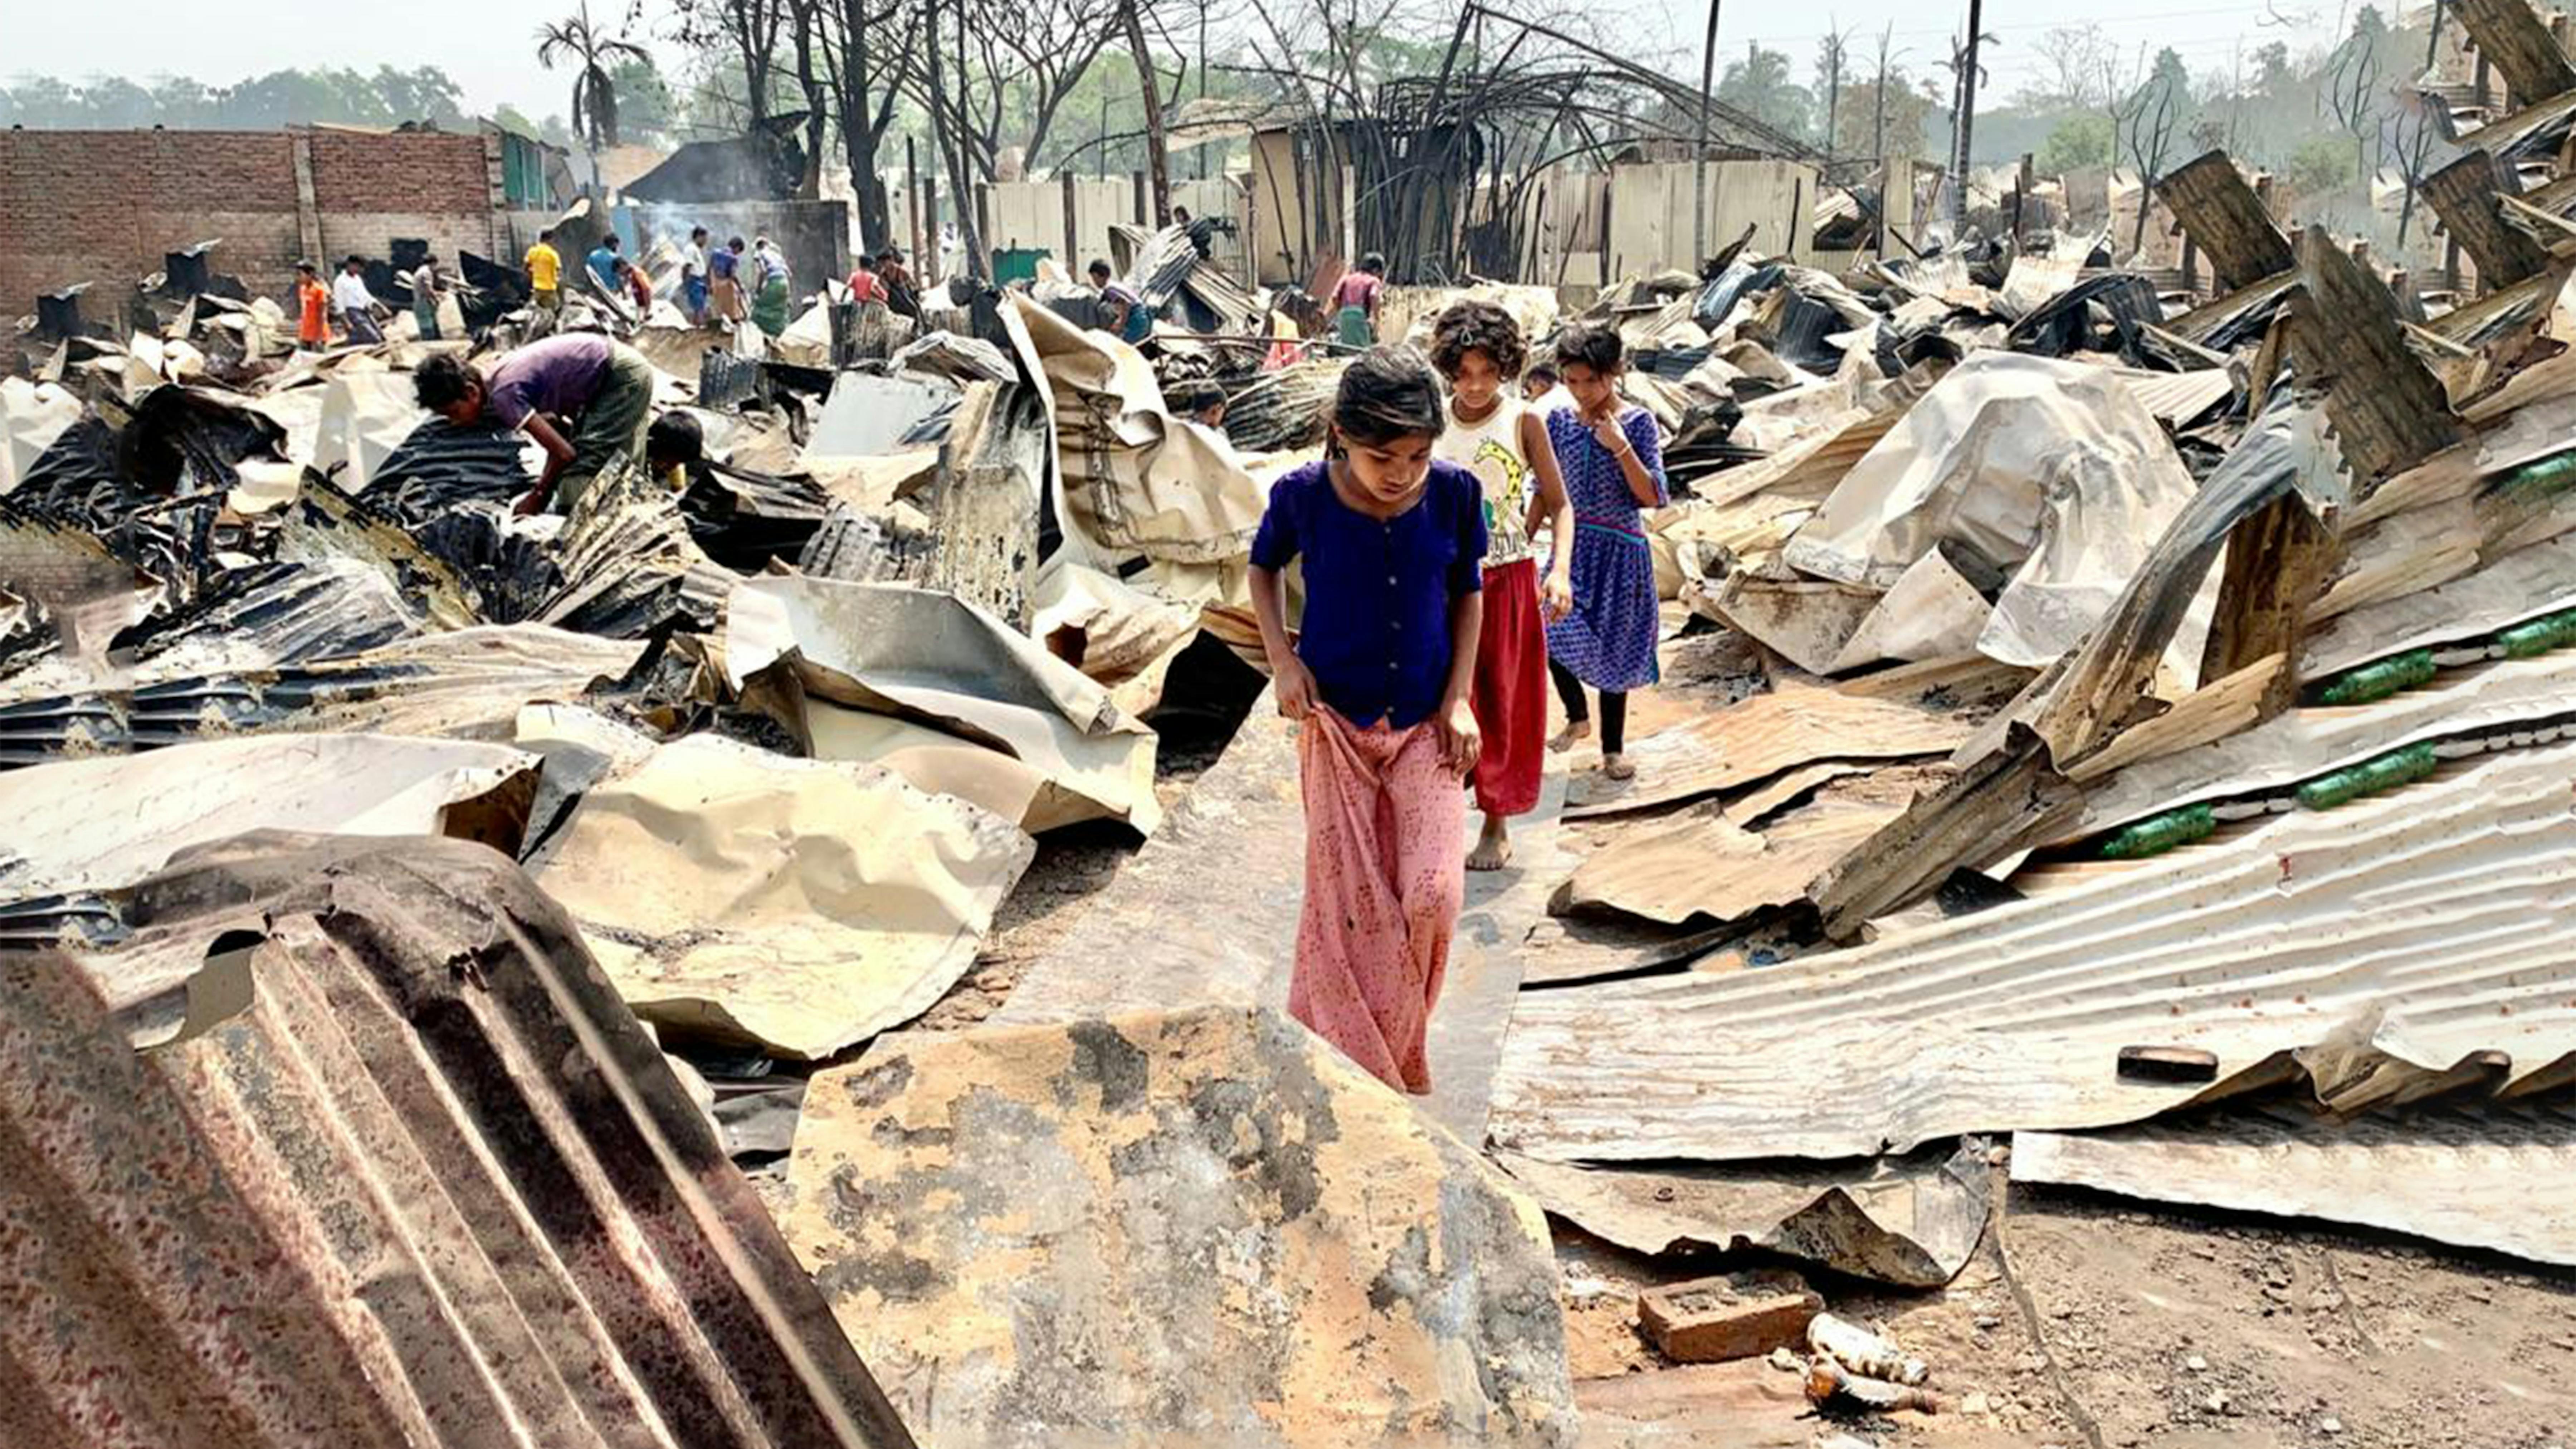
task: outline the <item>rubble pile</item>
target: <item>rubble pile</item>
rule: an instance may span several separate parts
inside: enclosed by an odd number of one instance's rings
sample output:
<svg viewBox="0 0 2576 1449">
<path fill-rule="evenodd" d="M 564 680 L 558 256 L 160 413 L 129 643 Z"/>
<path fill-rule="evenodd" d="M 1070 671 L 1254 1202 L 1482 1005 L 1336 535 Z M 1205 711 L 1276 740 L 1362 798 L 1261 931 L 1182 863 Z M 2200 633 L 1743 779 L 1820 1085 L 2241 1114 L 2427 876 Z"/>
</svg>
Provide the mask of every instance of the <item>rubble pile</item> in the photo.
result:
<svg viewBox="0 0 2576 1449">
<path fill-rule="evenodd" d="M 1297 898 L 1295 749 L 1262 709 L 1186 796 L 1170 790 L 1162 730 L 1245 713 L 1260 682 L 1246 566 L 1272 478 L 1315 456 L 1341 367 L 1296 301 L 1228 278 L 1181 227 L 1117 237 L 1151 334 L 1119 341 L 1060 272 L 895 317 L 830 285 L 776 338 L 587 294 L 557 320 L 522 306 L 507 268 L 466 259 L 468 340 L 289 353 L 273 307 L 177 262 L 125 343 L 79 336 L 0 388 L 0 773 L 2 950 L 0 1112 L 72 1192 L 30 1231 L 50 1245 L 166 1222 L 127 1262 L 173 1374 L 203 1369 L 188 1328 L 234 1309 L 188 1287 L 236 1239 L 320 1306 L 290 1365 L 259 1358 L 230 1443 L 346 1420 L 351 1442 L 443 1442 L 421 1363 L 489 1359 L 470 1406 L 550 1443 L 623 1442 L 596 1415 L 651 1419 L 632 1442 L 851 1443 L 1576 1443 L 1558 1230 L 1694 1274 L 1643 1295 L 1634 1319 L 1666 1362 L 1769 1362 L 1827 1415 L 1930 1415 L 1981 1402 L 1826 1295 L 1944 1292 L 1987 1253 L 2015 1178 L 2387 1229 L 2564 1266 L 2575 951 L 2576 561 L 2576 191 L 2515 192 L 2511 163 L 2557 154 L 2576 112 L 2566 85 L 2471 136 L 2432 204 L 2473 249 L 2486 296 L 2425 316 L 2321 228 L 2284 232 L 2223 153 L 2175 169 L 2158 187 L 2224 290 L 2183 296 L 2054 226 L 1831 273 L 1745 247 L 1580 299 L 1504 283 L 1389 292 L 1382 335 L 1417 338 L 1461 296 L 1503 305 L 1539 347 L 1571 319 L 1614 327 L 1665 444 L 1674 501 L 1647 518 L 1663 609 L 1663 684 L 1639 698 L 1625 779 L 1576 754 L 1500 879 L 1472 896 L 1432 1032 L 1436 1095 L 1408 1104 L 1281 1014 Z M 488 356 L 553 326 L 610 331 L 653 365 L 656 409 L 697 419 L 707 454 L 678 485 L 622 457 L 561 516 L 519 514 L 539 459 L 524 438 L 423 413 L 408 383 L 433 350 Z M 1136 854 L 976 1032 L 916 1027 L 964 978 L 1050 847 L 1108 837 Z M 134 1143 L 123 1189 L 86 1161 L 97 1122 L 125 1116 L 205 1157 L 206 1196 L 178 1191 Z M 0 1329 L 31 1383 L 68 1384 L 98 1358 L 91 1299 L 66 1295 L 61 1334 Z M 416 1303 L 357 1298 L 395 1258 L 425 1264 Z M 170 1408 L 136 1389 L 113 1412 L 159 1425 Z"/>
</svg>

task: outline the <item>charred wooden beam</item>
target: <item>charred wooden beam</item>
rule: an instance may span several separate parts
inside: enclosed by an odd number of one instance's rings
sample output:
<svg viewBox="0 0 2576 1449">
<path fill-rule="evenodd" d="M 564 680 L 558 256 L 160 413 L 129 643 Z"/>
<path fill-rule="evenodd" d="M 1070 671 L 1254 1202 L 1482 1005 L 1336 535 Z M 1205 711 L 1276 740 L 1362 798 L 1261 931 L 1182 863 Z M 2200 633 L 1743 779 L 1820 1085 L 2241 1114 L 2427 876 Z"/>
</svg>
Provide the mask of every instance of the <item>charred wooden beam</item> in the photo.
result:
<svg viewBox="0 0 2576 1449">
<path fill-rule="evenodd" d="M 2451 236 L 2457 239 L 2474 261 L 2481 284 L 2491 291 L 2529 278 L 2547 266 L 2547 254 L 2527 233 L 2509 224 L 2502 215 L 2496 198 L 2520 194 L 2513 172 L 2485 151 L 2472 151 L 2424 180 L 2421 191 Z"/>
<path fill-rule="evenodd" d="M 2526 105 L 2550 99 L 2576 87 L 2576 67 L 2572 67 L 2528 0 L 2451 0 L 2451 10 L 2468 32 L 2478 51 L 2502 76 L 2516 105 Z"/>
<path fill-rule="evenodd" d="M 2170 172 L 2156 183 L 2156 192 L 2174 214 L 2198 250 L 2208 256 L 2214 270 L 2227 288 L 2244 288 L 2294 267 L 2293 248 L 2223 150 L 2210 152 Z"/>
<path fill-rule="evenodd" d="M 2461 428 L 2434 373 L 2409 349 L 2389 290 L 2326 237 L 2321 228 L 2303 231 L 2296 247 L 2301 285 L 2289 303 L 2289 345 L 2293 369 L 2303 386 L 2322 390 L 2341 453 L 2353 472 L 2356 497 L 2366 496 L 2378 481 L 2461 439 Z"/>
<path fill-rule="evenodd" d="M 1918 798 L 1899 818 L 1883 827 L 1861 847 L 1847 853 L 1809 889 L 1827 935 L 1838 942 L 1855 939 L 1871 917 L 1902 906 L 1939 888 L 1960 867 L 1981 867 L 2049 836 L 2073 819 L 2082 794 L 2047 764 L 2045 747 L 2026 727 L 2014 726 L 2004 746 L 1961 771 L 1937 791 Z"/>
<path fill-rule="evenodd" d="M 2300 682 L 2297 669 L 2308 604 L 2322 589 L 2339 553 L 2334 536 L 2300 492 L 2282 492 L 2235 527 L 2225 554 L 2220 592 L 2199 675 L 2204 682 L 2222 679 L 2277 653 L 2285 662 L 2271 677 L 2256 705 L 2258 721 L 2278 714 L 2294 703 Z"/>
</svg>

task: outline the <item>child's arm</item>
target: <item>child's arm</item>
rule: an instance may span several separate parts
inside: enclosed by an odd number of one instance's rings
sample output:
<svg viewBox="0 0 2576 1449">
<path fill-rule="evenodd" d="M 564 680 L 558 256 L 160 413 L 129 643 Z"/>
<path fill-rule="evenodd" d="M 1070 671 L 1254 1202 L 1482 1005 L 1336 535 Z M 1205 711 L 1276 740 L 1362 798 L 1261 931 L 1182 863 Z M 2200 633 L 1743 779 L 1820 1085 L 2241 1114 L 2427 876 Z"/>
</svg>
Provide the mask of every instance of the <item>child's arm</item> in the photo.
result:
<svg viewBox="0 0 2576 1449">
<path fill-rule="evenodd" d="M 1551 622 L 1568 614 L 1572 607 L 1570 572 L 1576 518 L 1544 419 L 1534 411 L 1524 411 L 1520 422 L 1522 451 L 1539 478 L 1524 532 L 1535 538 L 1542 518 L 1550 524 L 1554 553 L 1547 573 L 1541 582 L 1542 617 Z"/>
<path fill-rule="evenodd" d="M 1285 595 L 1282 573 L 1256 565 L 1249 569 L 1249 581 L 1258 627 L 1272 675 L 1275 700 L 1281 714 L 1292 720 L 1302 720 L 1311 712 L 1314 701 L 1314 681 L 1311 673 L 1296 655 L 1285 624 Z"/>
<path fill-rule="evenodd" d="M 1474 674 L 1480 646 L 1485 602 L 1481 594 L 1482 562 L 1489 541 L 1481 507 L 1472 505 L 1459 509 L 1459 534 L 1447 579 L 1451 648 L 1448 675 L 1435 718 L 1444 762 L 1463 776 L 1473 771 L 1481 749 L 1481 738 L 1471 704 Z M 1458 486 L 1470 501 L 1479 497 L 1474 479 L 1462 476 Z"/>
<path fill-rule="evenodd" d="M 1653 417 L 1638 408 L 1623 414 L 1616 414 L 1595 427 L 1595 439 L 1617 459 L 1623 479 L 1638 507 L 1656 508 L 1667 502 L 1659 446 L 1654 436 Z M 1639 442 L 1629 423 L 1640 418 L 1645 422 L 1644 440 Z"/>
<path fill-rule="evenodd" d="M 1480 644 L 1484 610 L 1483 596 L 1476 590 L 1453 593 L 1449 618 L 1452 647 L 1449 675 L 1437 718 L 1444 762 L 1463 776 L 1474 770 L 1481 750 L 1481 738 L 1471 704 L 1472 681 Z"/>
</svg>

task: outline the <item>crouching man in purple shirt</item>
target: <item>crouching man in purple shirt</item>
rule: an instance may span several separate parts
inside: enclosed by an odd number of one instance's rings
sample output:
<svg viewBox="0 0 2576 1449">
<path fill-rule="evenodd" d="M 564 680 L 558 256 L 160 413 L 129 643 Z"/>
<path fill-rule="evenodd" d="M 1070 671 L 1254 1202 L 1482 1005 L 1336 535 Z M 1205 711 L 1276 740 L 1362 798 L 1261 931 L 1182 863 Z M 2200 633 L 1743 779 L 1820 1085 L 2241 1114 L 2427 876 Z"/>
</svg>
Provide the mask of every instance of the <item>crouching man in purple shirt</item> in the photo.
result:
<svg viewBox="0 0 2576 1449">
<path fill-rule="evenodd" d="M 535 488 L 517 502 L 516 512 L 529 515 L 556 505 L 566 513 L 616 456 L 642 454 L 656 475 L 697 462 L 702 452 L 702 432 L 694 418 L 674 412 L 648 425 L 654 382 L 652 367 L 640 353 L 597 333 L 567 333 L 541 339 L 508 353 L 486 372 L 479 372 L 450 353 L 426 357 L 414 374 L 419 404 L 459 426 L 485 425 L 525 431 L 545 450 L 547 462 Z"/>
</svg>

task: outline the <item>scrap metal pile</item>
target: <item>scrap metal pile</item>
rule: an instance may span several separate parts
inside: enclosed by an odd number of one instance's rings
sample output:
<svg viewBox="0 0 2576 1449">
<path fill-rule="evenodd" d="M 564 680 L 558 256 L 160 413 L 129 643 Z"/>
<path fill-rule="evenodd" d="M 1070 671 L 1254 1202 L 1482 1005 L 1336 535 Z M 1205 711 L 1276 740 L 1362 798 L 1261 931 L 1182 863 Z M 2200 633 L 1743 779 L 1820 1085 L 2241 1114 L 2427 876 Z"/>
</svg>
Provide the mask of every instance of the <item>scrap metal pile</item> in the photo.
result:
<svg viewBox="0 0 2576 1449">
<path fill-rule="evenodd" d="M 1632 783 L 1579 772 L 1563 812 L 1576 863 L 1534 935 L 1493 1094 L 1492 1146 L 1553 1212 L 1635 1249 L 1728 1240 L 1727 1223 L 1676 1210 L 1719 1179 L 1803 1158 L 1853 1184 L 1939 1165 L 1965 1134 L 2011 1134 L 2014 1174 L 2154 1199 L 2327 1218 L 2564 1264 L 2576 1259 L 2558 1198 L 2576 1142 L 2576 948 L 2567 907 L 2576 872 L 2576 449 L 2575 179 L 2517 197 L 2512 159 L 2555 154 L 2576 115 L 2576 77 L 2563 64 L 2514 95 L 2547 97 L 2467 138 L 2438 204 L 2488 289 L 2452 312 L 2423 317 L 2320 228 L 2285 234 L 2223 153 L 2178 168 L 2160 190 L 2227 289 L 2214 300 L 2161 298 L 2145 277 L 2076 265 L 2088 242 L 1869 265 L 1842 279 L 1752 258 L 1612 294 L 1599 308 L 1637 350 L 1629 387 L 1674 436 L 1676 505 L 1651 519 L 1668 606 L 1662 723 L 1631 739 Z"/>
<path fill-rule="evenodd" d="M 2093 260 L 2093 237 L 1980 245 L 1835 275 L 1745 251 L 1609 289 L 1583 311 L 1628 342 L 1627 390 L 1664 428 L 1676 501 L 1648 519 L 1667 625 L 1664 686 L 1638 701 L 1630 782 L 1583 770 L 1465 940 L 1434 1032 L 1444 1094 L 1416 1109 L 1277 1012 L 1296 897 L 1294 750 L 1260 712 L 1165 826 L 1157 728 L 1243 708 L 1258 678 L 1245 572 L 1269 477 L 1314 453 L 1338 362 L 1274 352 L 1274 313 L 1169 232 L 1125 236 L 1130 286 L 1166 319 L 1146 353 L 1088 327 L 1065 295 L 991 293 L 902 339 L 818 305 L 770 345 L 599 309 L 708 439 L 682 491 L 622 459 L 561 518 L 515 515 L 534 468 L 524 440 L 422 414 L 409 375 L 431 347 L 483 353 L 532 319 L 502 309 L 480 339 L 287 356 L 259 303 L 180 300 L 122 344 L 83 338 L 0 390 L 0 874 L 0 1117 L 25 1150 L 0 1189 L 0 1249 L 38 1289 L 0 1323 L 0 1438 L 12 1443 L 1574 1443 L 1550 1213 L 1638 1253 L 1749 1248 L 1907 1290 L 1950 1283 L 1986 1234 L 1998 1161 L 2026 1178 L 2356 1222 L 2566 1265 L 2567 1092 L 2576 1084 L 2576 449 L 2576 179 L 2519 195 L 2512 162 L 2555 153 L 2576 120 L 2576 79 L 2539 66 L 2431 196 L 2489 291 L 2425 318 L 2322 232 L 2282 233 L 2223 154 L 2168 175 L 2162 194 L 2230 290 L 2204 304 Z M 982 1031 L 905 1031 L 967 975 L 1047 834 L 1085 825 L 1149 842 Z M 1867 1411 L 1929 1407 L 1925 1366 L 1793 1282 L 1724 1279 L 1649 1306 L 1670 1354 L 1713 1309 L 1769 1313 L 1819 1404 Z M 1552 291 L 1390 289 L 1382 326 L 1415 338 L 1461 294 L 1498 301 L 1543 342 L 1560 320 Z M 1165 400 L 1213 382 L 1229 400 L 1222 432 Z"/>
<path fill-rule="evenodd" d="M 655 411 L 689 410 L 708 442 L 683 490 L 621 458 L 562 516 L 517 516 L 540 459 L 523 435 L 454 425 L 415 405 L 411 370 L 438 349 L 488 364 L 529 318 L 505 313 L 481 339 L 289 353 L 275 329 L 210 346 L 243 311 L 183 302 L 124 343 L 80 335 L 0 385 L 0 885 L 5 1014 L 0 1113 L 23 1145 L 0 1246 L 44 1292 L 0 1330 L 0 1362 L 47 1386 L 0 1409 L 8 1442 L 277 1442 L 478 1442 L 498 1422 L 524 1443 L 910 1443 L 728 1154 L 780 1173 L 804 1073 L 918 1017 L 963 977 L 1046 833 L 1088 823 L 1137 838 L 1157 829 L 1157 711 L 1239 716 L 1259 683 L 1222 640 L 1249 637 L 1242 568 L 1261 493 L 1221 436 L 1171 418 L 1141 358 L 1016 299 L 999 345 L 940 332 L 844 369 L 680 327 L 592 315 L 656 363 Z M 265 1341 L 248 1365 L 213 1324 L 302 1292 L 316 1298 L 310 1342 Z M 503 1268 L 427 1272 L 415 1302 L 359 1301 L 393 1260 L 487 1258 Z M 169 1224 L 152 1252 L 95 1246 L 147 1218 Z M 513 1367 L 443 1385 L 455 1356 Z M 83 1389 L 110 1369 L 167 1386 Z M 1544 1247 L 1521 1232 L 1522 1272 L 1544 1271 Z M 738 387 L 720 408 L 698 401 L 709 379 Z M 601 1233 L 634 1243 L 592 1264 Z"/>
</svg>

